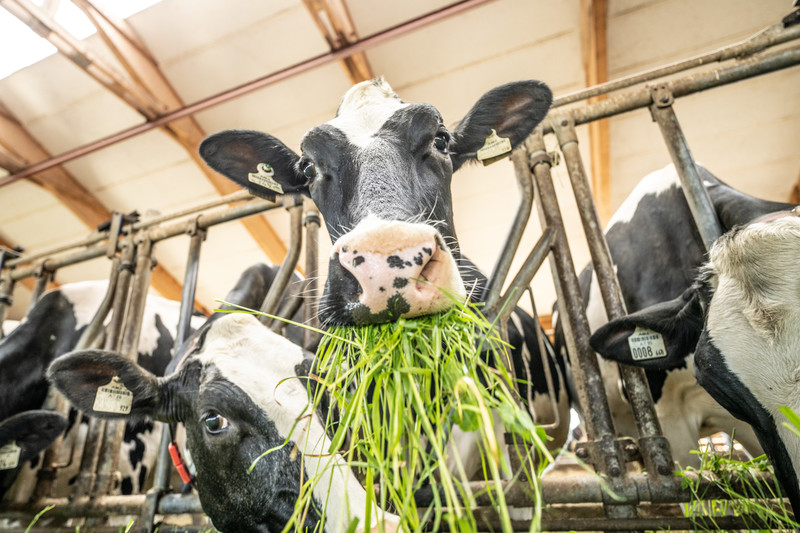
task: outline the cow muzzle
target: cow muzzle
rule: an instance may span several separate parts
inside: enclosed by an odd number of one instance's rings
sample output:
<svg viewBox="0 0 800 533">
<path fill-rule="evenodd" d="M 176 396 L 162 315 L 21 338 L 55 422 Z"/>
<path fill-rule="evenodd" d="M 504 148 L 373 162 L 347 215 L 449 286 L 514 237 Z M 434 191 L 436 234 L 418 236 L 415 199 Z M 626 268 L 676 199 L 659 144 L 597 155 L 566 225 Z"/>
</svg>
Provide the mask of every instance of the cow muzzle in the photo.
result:
<svg viewBox="0 0 800 533">
<path fill-rule="evenodd" d="M 354 230 L 343 236 L 334 243 L 331 253 L 331 263 L 337 262 L 354 277 L 360 287 L 356 302 L 361 309 L 358 316 L 374 317 L 355 321 L 363 323 L 373 323 L 393 321 L 401 317 L 417 317 L 442 311 L 453 305 L 454 299 L 462 301 L 465 297 L 465 289 L 455 261 L 439 232 L 431 226 L 394 221 L 385 221 L 370 217 L 361 222 Z"/>
</svg>

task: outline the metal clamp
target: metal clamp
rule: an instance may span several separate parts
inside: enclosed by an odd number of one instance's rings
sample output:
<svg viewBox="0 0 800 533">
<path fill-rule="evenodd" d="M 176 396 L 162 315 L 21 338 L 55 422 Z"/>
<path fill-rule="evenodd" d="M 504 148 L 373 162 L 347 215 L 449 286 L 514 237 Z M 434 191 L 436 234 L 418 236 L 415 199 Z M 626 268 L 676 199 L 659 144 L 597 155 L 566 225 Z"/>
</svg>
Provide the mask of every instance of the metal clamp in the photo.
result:
<svg viewBox="0 0 800 533">
<path fill-rule="evenodd" d="M 650 92 L 652 100 L 655 106 L 661 108 L 673 106 L 674 101 L 674 97 L 669 87 L 665 84 L 659 84 L 661 85 L 650 86 Z"/>
</svg>

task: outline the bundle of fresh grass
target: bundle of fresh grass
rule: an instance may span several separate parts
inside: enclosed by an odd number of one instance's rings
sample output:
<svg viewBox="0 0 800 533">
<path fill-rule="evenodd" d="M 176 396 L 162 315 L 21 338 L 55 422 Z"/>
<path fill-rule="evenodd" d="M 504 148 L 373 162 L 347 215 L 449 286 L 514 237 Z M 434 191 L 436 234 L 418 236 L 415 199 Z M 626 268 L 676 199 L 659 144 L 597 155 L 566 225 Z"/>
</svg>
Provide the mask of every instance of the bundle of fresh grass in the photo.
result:
<svg viewBox="0 0 800 533">
<path fill-rule="evenodd" d="M 484 489 L 493 504 L 503 531 L 512 531 L 511 517 L 502 487 L 504 479 L 514 478 L 529 487 L 535 501 L 540 502 L 538 480 L 544 467 L 553 460 L 544 444 L 545 433 L 536 427 L 526 408 L 518 401 L 516 389 L 503 364 L 507 348 L 490 323 L 471 305 L 458 303 L 442 314 L 374 326 L 332 328 L 325 336 L 318 351 L 310 386 L 314 410 L 325 405 L 327 432 L 332 435 L 329 454 L 342 454 L 368 487 L 376 487 L 376 493 L 368 490 L 367 523 L 375 504 L 400 516 L 403 531 L 438 530 L 445 523 L 449 531 L 476 531 L 480 523 L 474 512 L 476 494 L 470 481 L 486 481 Z M 298 530 L 313 503 L 312 492 L 324 472 L 308 472 L 292 521 L 283 531 Z M 455 431 L 476 440 L 480 458 L 477 478 L 468 471 L 456 447 L 449 445 Z M 433 494 L 433 505 L 419 509 L 414 494 L 423 487 Z M 531 531 L 538 529 L 541 511 L 539 504 L 532 510 Z M 513 434 L 514 446 L 507 447 L 503 432 Z M 515 455 L 518 468 L 513 473 L 508 458 Z"/>
</svg>

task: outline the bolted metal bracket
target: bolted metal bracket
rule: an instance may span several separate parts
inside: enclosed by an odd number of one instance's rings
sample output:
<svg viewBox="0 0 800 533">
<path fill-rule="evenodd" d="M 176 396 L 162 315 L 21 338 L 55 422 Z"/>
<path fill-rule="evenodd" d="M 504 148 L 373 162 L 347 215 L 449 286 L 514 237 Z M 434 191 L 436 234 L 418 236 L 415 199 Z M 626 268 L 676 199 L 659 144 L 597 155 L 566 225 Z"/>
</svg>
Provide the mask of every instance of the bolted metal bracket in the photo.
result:
<svg viewBox="0 0 800 533">
<path fill-rule="evenodd" d="M 653 105 L 659 108 L 663 108 L 672 106 L 674 102 L 674 97 L 669 87 L 665 84 L 658 84 L 660 85 L 650 86 L 650 92 Z"/>
</svg>

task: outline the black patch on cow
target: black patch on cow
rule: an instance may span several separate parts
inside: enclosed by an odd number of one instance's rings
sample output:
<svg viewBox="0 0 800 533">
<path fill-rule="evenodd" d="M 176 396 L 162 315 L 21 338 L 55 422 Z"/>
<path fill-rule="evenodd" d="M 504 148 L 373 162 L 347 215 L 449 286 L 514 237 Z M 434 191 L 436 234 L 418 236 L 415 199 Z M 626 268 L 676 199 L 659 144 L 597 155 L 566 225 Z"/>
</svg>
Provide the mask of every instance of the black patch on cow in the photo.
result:
<svg viewBox="0 0 800 533">
<path fill-rule="evenodd" d="M 139 352 L 138 357 L 138 363 L 144 368 L 150 372 L 158 376 L 163 376 L 172 358 L 171 352 L 175 340 L 164 323 L 160 315 L 155 315 L 155 327 L 158 332 L 158 338 L 156 346 L 152 353 Z"/>
<path fill-rule="evenodd" d="M 423 250 L 426 254 L 431 255 L 432 255 L 433 252 L 431 248 L 427 247 L 423 247 Z"/>
<path fill-rule="evenodd" d="M 401 294 L 398 293 L 388 298 L 387 303 L 387 308 L 379 313 L 372 313 L 368 307 L 360 304 L 354 307 L 350 312 L 351 317 L 355 325 L 364 325 L 390 322 L 395 321 L 404 314 L 408 313 L 411 309 L 410 305 Z"/>
<path fill-rule="evenodd" d="M 381 292 L 385 292 L 386 291 L 385 287 L 381 287 L 383 286 L 379 287 L 379 291 Z"/>
<path fill-rule="evenodd" d="M 392 255 L 386 258 L 387 263 L 390 268 L 397 268 L 402 269 L 406 267 L 406 266 L 410 266 L 410 263 L 405 261 L 397 255 Z"/>
<path fill-rule="evenodd" d="M 408 278 L 395 277 L 393 283 L 393 288 L 400 289 L 405 288 L 408 284 Z"/>
<path fill-rule="evenodd" d="M 423 257 L 422 252 L 421 252 L 414 256 L 413 260 L 416 265 L 421 266 L 423 265 Z"/>
<path fill-rule="evenodd" d="M 129 454 L 129 459 L 133 470 L 141 463 L 144 457 L 145 449 L 145 444 L 141 438 L 142 434 L 146 432 L 151 433 L 154 428 L 153 422 L 146 420 L 138 420 L 128 422 L 125 427 L 124 437 L 123 438 L 124 442 L 132 445 Z"/>
<path fill-rule="evenodd" d="M 355 256 L 353 260 L 353 265 L 354 267 L 358 267 L 360 264 L 364 263 L 365 259 L 363 256 Z"/>
<path fill-rule="evenodd" d="M 140 490 L 144 487 L 147 479 L 148 469 L 146 465 L 142 464 L 141 467 L 139 474 L 139 486 Z"/>
<path fill-rule="evenodd" d="M 130 476 L 124 476 L 121 481 L 120 490 L 122 495 L 128 495 L 133 494 L 133 485 L 132 480 Z"/>
</svg>

